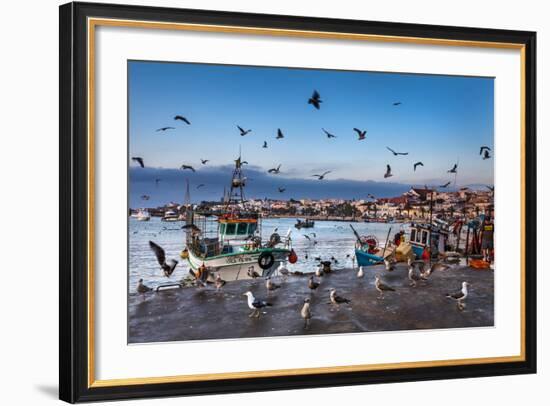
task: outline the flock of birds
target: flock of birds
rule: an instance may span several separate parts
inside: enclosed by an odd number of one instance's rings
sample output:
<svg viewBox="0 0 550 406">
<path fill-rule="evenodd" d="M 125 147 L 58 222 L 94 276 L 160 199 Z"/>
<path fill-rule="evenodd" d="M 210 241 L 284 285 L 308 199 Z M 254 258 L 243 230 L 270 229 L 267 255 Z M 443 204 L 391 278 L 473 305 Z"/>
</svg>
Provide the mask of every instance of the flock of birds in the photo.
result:
<svg viewBox="0 0 550 406">
<path fill-rule="evenodd" d="M 252 311 L 248 317 L 259 318 L 265 308 L 274 306 L 268 299 L 272 292 L 282 289 L 289 275 L 302 276 L 307 276 L 307 287 L 312 294 L 305 298 L 302 306 L 299 310 L 300 317 L 304 320 L 304 328 L 308 329 L 313 316 L 311 300 L 312 296 L 324 283 L 324 277 L 333 272 L 331 265 L 334 261 L 324 261 L 320 258 L 315 258 L 320 262 L 313 273 L 309 275 L 302 272 L 291 272 L 282 262 L 273 275 L 280 275 L 283 279 L 283 283 L 277 283 L 269 276 L 264 278 L 250 266 L 248 270 L 248 276 L 253 279 L 265 280 L 265 287 L 267 294 L 267 298 L 255 297 L 250 290 L 243 294 L 247 299 L 247 306 Z M 408 269 L 407 278 L 411 288 L 424 285 L 428 282 L 431 276 L 436 272 L 451 268 L 450 264 L 440 261 L 432 263 L 421 260 L 414 260 L 408 259 L 407 264 Z M 215 287 L 216 291 L 220 291 L 226 284 L 219 273 L 213 273 L 203 265 L 197 271 L 189 270 L 193 277 L 195 286 L 203 288 L 212 283 Z M 164 249 L 152 241 L 149 241 L 149 245 L 154 254 L 163 273 L 166 277 L 170 277 L 176 268 L 178 261 L 174 259 L 167 260 Z M 470 284 L 464 280 L 460 290 L 450 293 L 446 293 L 445 296 L 455 301 L 459 311 L 463 311 L 465 307 L 465 301 L 468 297 Z M 375 273 L 374 278 L 374 287 L 378 293 L 377 299 L 383 300 L 386 295 L 396 291 L 396 288 L 383 281 L 380 273 Z M 328 304 L 335 306 L 338 310 L 341 305 L 351 304 L 351 300 L 337 293 L 336 288 L 327 288 L 328 294 Z M 390 272 L 395 271 L 397 262 L 394 256 L 388 256 L 384 261 L 385 271 Z M 153 290 L 140 279 L 136 291 L 140 294 L 145 294 Z M 360 279 L 365 277 L 365 270 L 364 266 L 359 266 L 356 277 Z"/>
<path fill-rule="evenodd" d="M 308 104 L 313 106 L 316 110 L 320 110 L 322 101 L 319 91 L 314 90 L 312 95 L 307 101 Z M 485 145 L 480 147 L 479 153 L 484 161 L 492 157 L 490 153 L 491 148 Z M 364 141 L 367 137 L 367 130 L 354 127 L 353 130 L 357 135 L 357 141 Z M 239 125 L 236 125 L 239 135 L 244 137 L 253 132 L 253 129 L 246 129 Z M 144 157 L 135 156 L 130 158 L 142 168 L 145 168 Z M 391 152 L 395 157 L 400 156 L 407 156 L 410 152 L 399 152 L 387 146 L 387 150 Z M 180 121 L 188 125 L 192 124 L 185 116 L 177 115 L 172 118 L 176 121 Z M 315 177 L 320 181 L 324 180 L 326 175 L 330 174 L 332 171 L 328 170 L 320 174 L 312 174 L 311 177 Z M 387 179 L 393 176 L 391 165 L 387 164 L 383 178 Z M 281 164 L 267 171 L 269 174 L 276 175 L 280 174 Z M 196 169 L 191 165 L 183 163 L 180 167 L 181 170 L 189 170 L 196 173 Z M 286 138 L 281 128 L 278 127 L 275 138 L 277 140 Z M 328 139 L 333 139 L 338 137 L 324 128 L 321 129 Z M 176 129 L 176 127 L 168 126 L 157 128 L 156 132 L 163 132 Z M 458 167 L 458 163 L 455 163 L 452 168 L 447 171 L 448 174 L 457 174 Z M 424 167 L 423 161 L 418 161 L 413 164 L 413 171 L 416 172 L 419 166 Z M 288 189 L 283 186 L 278 186 L 278 192 L 283 193 Z M 401 106 L 403 102 L 397 101 L 392 103 L 393 107 Z M 450 181 L 438 187 L 442 188 L 447 188 L 451 183 Z M 208 163 L 210 159 L 201 159 L 201 164 L 204 165 Z M 268 148 L 267 141 L 263 141 L 262 148 Z M 155 182 L 157 186 L 160 179 L 156 179 Z M 202 184 L 196 188 L 207 186 Z M 244 160 L 241 164 L 248 163 Z"/>
</svg>

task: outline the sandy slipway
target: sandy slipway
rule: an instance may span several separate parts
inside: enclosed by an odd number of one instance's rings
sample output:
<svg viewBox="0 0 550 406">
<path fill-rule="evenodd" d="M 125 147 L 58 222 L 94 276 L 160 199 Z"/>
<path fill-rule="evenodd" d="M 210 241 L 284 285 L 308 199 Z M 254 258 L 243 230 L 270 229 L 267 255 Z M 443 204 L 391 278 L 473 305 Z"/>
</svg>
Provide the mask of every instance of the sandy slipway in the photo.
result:
<svg viewBox="0 0 550 406">
<path fill-rule="evenodd" d="M 129 343 L 136 343 L 190 340 L 342 333 L 494 326 L 494 272 L 490 270 L 477 270 L 467 267 L 459 267 L 434 273 L 427 283 L 420 283 L 414 288 L 409 286 L 406 265 L 398 265 L 394 272 L 386 272 L 381 265 L 365 268 L 365 278 L 357 279 L 355 271 L 348 269 L 335 271 L 319 279 L 322 285 L 313 293 L 307 288 L 307 276 L 289 276 L 285 282 L 280 276 L 272 279 L 282 287 L 268 295 L 264 279 L 236 281 L 228 283 L 218 292 L 213 285 L 206 288 L 180 288 L 149 293 L 144 295 L 131 294 L 129 298 Z M 243 295 L 249 289 L 256 297 L 268 300 L 274 306 L 265 310 L 258 319 L 247 317 L 251 312 Z M 454 301 L 445 297 L 445 292 L 453 292 L 460 289 L 463 280 L 472 284 L 464 312 L 458 311 Z M 380 300 L 374 286 L 375 273 L 380 273 L 384 282 L 394 287 L 397 291 L 388 293 Z M 309 329 L 304 329 L 304 322 L 299 314 L 305 298 L 310 298 L 313 317 Z M 336 306 L 329 304 L 328 288 L 335 288 L 338 294 L 351 300 L 351 304 Z"/>
</svg>

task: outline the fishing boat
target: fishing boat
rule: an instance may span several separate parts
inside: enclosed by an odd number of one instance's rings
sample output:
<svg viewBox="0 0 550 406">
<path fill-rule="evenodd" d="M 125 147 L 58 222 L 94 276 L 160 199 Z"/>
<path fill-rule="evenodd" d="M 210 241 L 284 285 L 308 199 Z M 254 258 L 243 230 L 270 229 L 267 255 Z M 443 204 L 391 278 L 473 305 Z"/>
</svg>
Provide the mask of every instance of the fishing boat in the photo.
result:
<svg viewBox="0 0 550 406">
<path fill-rule="evenodd" d="M 447 243 L 449 236 L 449 231 L 447 223 L 441 220 L 436 219 L 431 223 L 411 223 L 409 234 L 409 242 L 412 247 L 414 255 L 418 258 L 424 258 L 424 259 L 437 257 L 445 254 Z"/>
<path fill-rule="evenodd" d="M 362 236 L 356 231 L 354 227 L 350 224 L 350 228 L 351 228 L 356 237 L 355 250 L 355 257 L 359 266 L 370 266 L 382 263 L 386 257 L 392 254 L 394 250 L 394 247 L 388 247 L 387 241 L 384 247 L 381 246 L 376 236 L 372 235 Z"/>
<path fill-rule="evenodd" d="M 161 221 L 168 222 L 175 222 L 180 221 L 182 220 L 177 212 L 173 210 L 167 210 L 161 219 Z"/>
<path fill-rule="evenodd" d="M 298 229 L 305 228 L 313 228 L 315 224 L 316 223 L 312 220 L 308 219 L 304 220 L 298 219 L 294 226 Z"/>
<path fill-rule="evenodd" d="M 135 217 L 137 221 L 149 221 L 151 217 L 149 212 L 147 210 L 143 209 L 139 209 L 135 215 L 133 215 L 134 219 Z"/>
<path fill-rule="evenodd" d="M 243 175 L 240 156 L 235 162 L 235 167 L 231 181 L 231 189 L 225 203 L 224 209 L 222 213 L 188 211 L 185 225 L 187 246 L 181 256 L 187 260 L 191 268 L 196 271 L 203 265 L 213 273 L 219 273 L 226 281 L 248 279 L 259 276 L 266 277 L 272 274 L 282 262 L 296 263 L 297 257 L 292 249 L 291 230 L 283 237 L 273 232 L 267 241 L 262 240 L 261 218 L 260 214 L 247 208 L 244 193 L 246 179 Z"/>
</svg>

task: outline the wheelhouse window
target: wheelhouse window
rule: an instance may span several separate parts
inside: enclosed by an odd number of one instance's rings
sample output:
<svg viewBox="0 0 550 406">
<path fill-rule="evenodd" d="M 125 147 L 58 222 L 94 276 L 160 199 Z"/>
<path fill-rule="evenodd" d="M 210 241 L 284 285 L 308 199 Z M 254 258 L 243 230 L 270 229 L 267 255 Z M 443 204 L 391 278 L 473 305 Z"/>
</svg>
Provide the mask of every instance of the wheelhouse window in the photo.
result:
<svg viewBox="0 0 550 406">
<path fill-rule="evenodd" d="M 257 229 L 257 223 L 250 223 L 249 226 L 248 230 L 248 234 L 251 235 L 255 233 Z"/>
<path fill-rule="evenodd" d="M 422 232 L 422 244 L 426 244 L 427 242 L 427 240 L 428 232 L 424 230 Z"/>
<path fill-rule="evenodd" d="M 234 235 L 235 233 L 236 228 L 236 224 L 234 223 L 228 223 L 227 225 L 226 223 L 225 234 L 228 235 Z"/>
<path fill-rule="evenodd" d="M 248 224 L 246 223 L 238 223 L 237 232 L 238 235 L 245 235 L 247 234 Z"/>
<path fill-rule="evenodd" d="M 411 229 L 410 239 L 411 241 L 416 242 L 417 230 L 415 229 Z"/>
</svg>

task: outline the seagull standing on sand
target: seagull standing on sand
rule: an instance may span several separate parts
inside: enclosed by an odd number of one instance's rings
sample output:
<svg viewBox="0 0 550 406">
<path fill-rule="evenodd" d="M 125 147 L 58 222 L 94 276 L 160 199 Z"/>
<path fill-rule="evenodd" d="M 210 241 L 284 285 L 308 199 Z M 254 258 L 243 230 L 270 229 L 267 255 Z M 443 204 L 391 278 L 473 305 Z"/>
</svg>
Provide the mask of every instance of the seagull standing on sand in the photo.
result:
<svg viewBox="0 0 550 406">
<path fill-rule="evenodd" d="M 254 279 L 260 277 L 260 275 L 255 271 L 253 266 L 252 266 L 248 268 L 247 272 L 248 276 Z"/>
<path fill-rule="evenodd" d="M 378 273 L 375 277 L 375 287 L 379 294 L 378 298 L 381 299 L 384 297 L 384 292 L 395 291 L 395 290 L 392 286 L 387 285 L 382 282 L 379 274 Z"/>
<path fill-rule="evenodd" d="M 311 311 L 310 308 L 310 301 L 309 297 L 304 299 L 304 304 L 301 310 L 301 316 L 304 320 L 304 328 L 307 329 L 309 328 L 310 321 L 312 317 Z"/>
<path fill-rule="evenodd" d="M 331 288 L 330 291 L 330 302 L 333 304 L 338 306 L 338 308 L 341 303 L 348 304 L 352 302 L 348 299 L 344 297 L 337 295 L 336 290 L 333 288 Z"/>
<path fill-rule="evenodd" d="M 357 278 L 363 278 L 364 276 L 364 271 L 363 266 L 359 266 L 359 269 L 357 274 Z"/>
<path fill-rule="evenodd" d="M 173 273 L 179 261 L 172 259 L 167 262 L 165 253 L 164 249 L 152 241 L 149 241 L 149 246 L 153 251 L 159 264 L 161 267 L 165 276 L 168 277 Z"/>
<path fill-rule="evenodd" d="M 467 298 L 469 293 L 468 291 L 468 287 L 471 286 L 468 282 L 464 281 L 463 283 L 462 281 L 462 287 L 460 291 L 453 293 L 447 293 L 445 297 L 450 298 L 457 302 L 457 307 L 460 311 L 464 310 L 465 306 L 464 302 L 466 298 Z"/>
<path fill-rule="evenodd" d="M 152 288 L 151 288 L 147 286 L 143 283 L 143 279 L 139 279 L 137 289 L 136 289 L 138 293 L 143 294 L 152 291 Z"/>
<path fill-rule="evenodd" d="M 219 273 L 216 276 L 215 282 L 216 290 L 220 290 L 226 283 L 226 281 L 222 279 Z"/>
<path fill-rule="evenodd" d="M 272 282 L 271 277 L 268 276 L 266 279 L 266 287 L 268 291 L 268 293 L 275 290 L 280 288 L 281 286 Z"/>
<path fill-rule="evenodd" d="M 396 269 L 394 263 L 391 258 L 387 257 L 385 258 L 384 259 L 384 263 L 386 271 L 390 272 Z"/>
<path fill-rule="evenodd" d="M 247 292 L 243 294 L 243 296 L 247 296 L 247 299 L 248 307 L 254 311 L 248 316 L 250 317 L 254 317 L 258 318 L 260 317 L 261 309 L 266 307 L 270 307 L 273 305 L 272 304 L 264 300 L 258 299 L 256 299 L 252 293 L 253 292 L 247 291 Z"/>
<path fill-rule="evenodd" d="M 315 280 L 313 275 L 309 277 L 308 284 L 308 288 L 313 291 L 314 290 L 315 290 L 320 286 L 320 282 L 315 281 Z"/>
<path fill-rule="evenodd" d="M 391 172 L 391 167 L 388 163 L 387 166 L 386 173 L 384 174 L 384 178 L 388 178 L 394 175 Z"/>
</svg>

